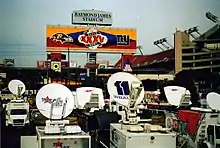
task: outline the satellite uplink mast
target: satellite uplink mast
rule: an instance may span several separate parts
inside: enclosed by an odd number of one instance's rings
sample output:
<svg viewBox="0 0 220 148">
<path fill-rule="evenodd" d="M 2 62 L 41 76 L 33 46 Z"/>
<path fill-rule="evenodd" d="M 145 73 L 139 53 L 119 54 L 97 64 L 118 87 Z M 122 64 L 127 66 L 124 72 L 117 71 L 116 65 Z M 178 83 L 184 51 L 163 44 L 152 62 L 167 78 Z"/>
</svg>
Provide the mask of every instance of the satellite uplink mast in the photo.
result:
<svg viewBox="0 0 220 148">
<path fill-rule="evenodd" d="M 116 123 L 110 123 L 110 148 L 120 147 L 121 148 L 131 148 L 135 147 L 138 142 L 138 147 L 145 147 L 154 148 L 162 146 L 168 148 L 176 148 L 176 133 L 170 132 L 170 129 L 165 128 L 161 127 L 163 126 L 150 124 L 151 119 L 140 119 L 140 115 L 139 117 L 138 114 L 139 109 L 142 109 L 141 105 L 144 98 L 144 88 L 142 82 L 137 78 L 129 73 L 123 72 L 119 72 L 114 74 L 110 77 L 108 81 L 107 86 L 111 101 L 115 101 L 117 104 L 121 104 L 124 108 L 125 113 L 122 116 L 122 122 Z"/>
<path fill-rule="evenodd" d="M 16 100 L 11 100 L 10 102 L 6 104 L 6 126 L 8 126 L 10 124 L 14 126 L 24 126 L 27 124 L 29 124 L 29 115 L 28 117 L 29 111 L 29 103 L 21 98 L 22 94 L 26 93 L 25 92 L 25 85 L 22 81 L 18 80 L 11 80 L 8 85 L 8 87 L 10 91 L 13 95 L 15 95 Z"/>
<path fill-rule="evenodd" d="M 123 123 L 130 124 L 136 124 L 140 121 L 140 117 L 138 117 L 136 113 L 137 111 L 137 106 L 140 104 L 144 97 L 144 89 L 140 80 L 131 74 L 129 73 L 123 72 L 119 72 L 114 74 L 108 79 L 107 85 L 108 91 L 109 92 L 111 101 L 115 101 L 117 103 L 121 105 L 125 108 L 125 114 L 122 118 Z"/>
<path fill-rule="evenodd" d="M 18 80 L 11 80 L 8 85 L 8 87 L 11 93 L 15 95 L 16 95 L 16 97 L 17 99 L 21 97 L 21 95 L 25 93 L 25 89 L 26 89 L 25 85 L 22 81 Z"/>
</svg>

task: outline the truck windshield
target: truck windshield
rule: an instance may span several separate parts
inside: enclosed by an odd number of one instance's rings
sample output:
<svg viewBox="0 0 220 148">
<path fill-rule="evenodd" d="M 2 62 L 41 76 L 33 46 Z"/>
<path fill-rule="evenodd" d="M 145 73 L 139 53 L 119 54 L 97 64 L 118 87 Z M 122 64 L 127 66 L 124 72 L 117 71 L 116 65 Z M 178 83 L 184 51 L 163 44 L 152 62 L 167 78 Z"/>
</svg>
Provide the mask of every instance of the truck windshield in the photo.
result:
<svg viewBox="0 0 220 148">
<path fill-rule="evenodd" d="M 216 139 L 220 139 L 220 126 L 216 126 L 215 129 L 216 135 Z"/>
<path fill-rule="evenodd" d="M 26 115 L 27 113 L 28 112 L 24 109 L 14 109 L 12 110 L 11 111 L 11 115 Z"/>
</svg>

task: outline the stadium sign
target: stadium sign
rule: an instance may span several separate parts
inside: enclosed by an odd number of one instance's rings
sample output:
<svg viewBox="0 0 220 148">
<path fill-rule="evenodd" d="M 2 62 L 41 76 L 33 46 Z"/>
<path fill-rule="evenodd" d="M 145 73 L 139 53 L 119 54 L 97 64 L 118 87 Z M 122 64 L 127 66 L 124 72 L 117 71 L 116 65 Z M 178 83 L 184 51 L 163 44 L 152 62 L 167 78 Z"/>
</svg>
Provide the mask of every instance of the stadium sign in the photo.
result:
<svg viewBox="0 0 220 148">
<path fill-rule="evenodd" d="M 73 11 L 72 16 L 72 24 L 85 25 L 98 25 L 107 26 L 111 26 L 113 21 L 112 20 L 112 14 L 111 12 L 96 10 L 76 10 L 78 11 Z"/>
</svg>

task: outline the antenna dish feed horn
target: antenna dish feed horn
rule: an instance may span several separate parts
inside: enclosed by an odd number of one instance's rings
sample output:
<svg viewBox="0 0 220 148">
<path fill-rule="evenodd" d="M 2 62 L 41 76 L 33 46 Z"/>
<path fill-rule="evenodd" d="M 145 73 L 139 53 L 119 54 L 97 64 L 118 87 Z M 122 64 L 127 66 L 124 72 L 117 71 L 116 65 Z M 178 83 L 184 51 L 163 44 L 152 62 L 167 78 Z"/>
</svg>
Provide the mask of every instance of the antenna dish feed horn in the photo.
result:
<svg viewBox="0 0 220 148">
<path fill-rule="evenodd" d="M 20 95 L 24 94 L 26 89 L 25 85 L 22 81 L 14 79 L 15 80 L 11 80 L 8 85 L 8 87 L 10 91 L 12 94 L 20 96 Z"/>
</svg>

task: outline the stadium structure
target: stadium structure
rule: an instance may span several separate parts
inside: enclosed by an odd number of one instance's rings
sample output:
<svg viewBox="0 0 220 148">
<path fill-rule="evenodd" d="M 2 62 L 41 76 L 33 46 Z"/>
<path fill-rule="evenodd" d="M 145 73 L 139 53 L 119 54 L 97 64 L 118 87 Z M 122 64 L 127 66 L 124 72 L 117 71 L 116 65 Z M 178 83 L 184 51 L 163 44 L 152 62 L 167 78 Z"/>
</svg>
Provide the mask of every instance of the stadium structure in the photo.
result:
<svg viewBox="0 0 220 148">
<path fill-rule="evenodd" d="M 191 34 L 194 32 L 199 32 L 197 27 L 190 28 L 189 30 L 177 30 L 174 34 L 174 48 L 160 52 L 155 54 L 147 55 L 134 55 L 133 59 L 131 63 L 133 69 L 139 71 L 147 71 L 147 69 L 169 74 L 177 74 L 183 71 L 189 71 L 186 73 L 187 77 L 191 76 L 194 80 L 199 92 L 208 92 L 213 89 L 216 90 L 219 85 L 217 81 L 219 75 L 220 69 L 220 25 L 217 24 L 204 33 L 199 35 L 198 37 L 194 37 L 196 36 Z M 123 65 L 121 64 L 122 58 L 115 65 L 115 67 L 120 67 Z"/>
</svg>

